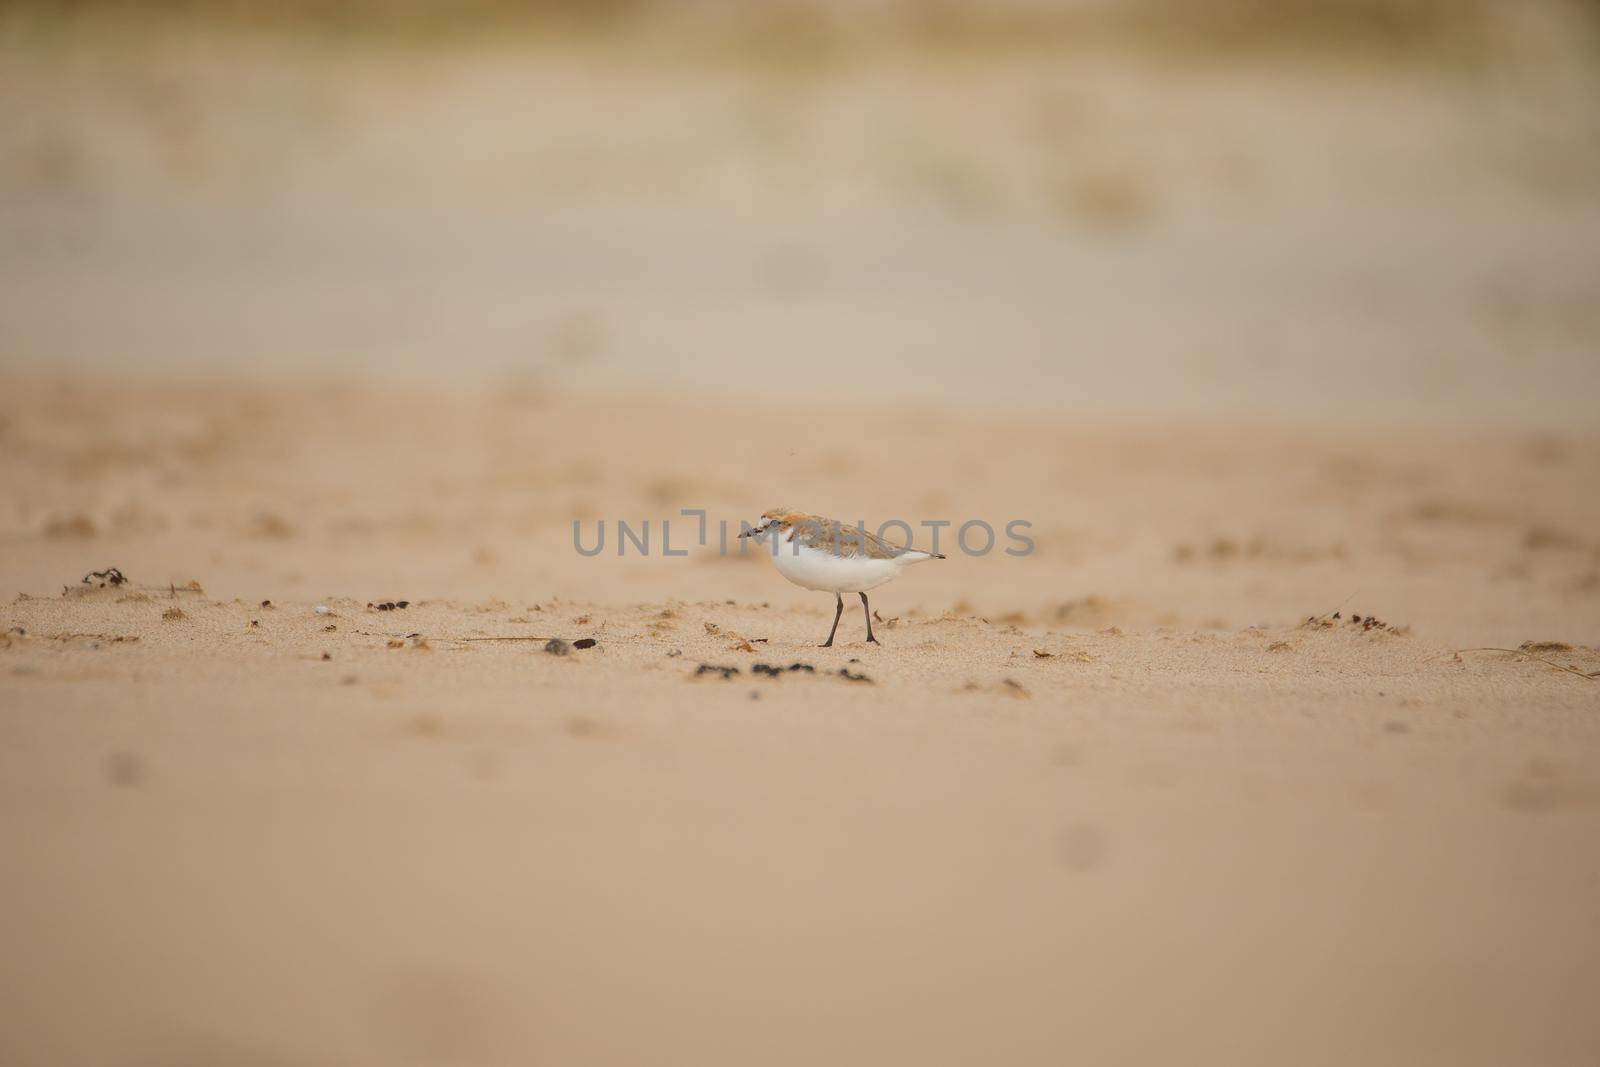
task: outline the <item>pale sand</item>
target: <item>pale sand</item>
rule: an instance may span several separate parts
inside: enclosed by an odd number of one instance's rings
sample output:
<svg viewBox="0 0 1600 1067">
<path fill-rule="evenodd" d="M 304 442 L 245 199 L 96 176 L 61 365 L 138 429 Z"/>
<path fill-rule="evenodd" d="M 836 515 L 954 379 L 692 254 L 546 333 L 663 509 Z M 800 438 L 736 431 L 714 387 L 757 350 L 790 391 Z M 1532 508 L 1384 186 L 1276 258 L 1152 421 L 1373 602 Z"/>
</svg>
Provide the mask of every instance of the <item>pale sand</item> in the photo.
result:
<svg viewBox="0 0 1600 1067">
<path fill-rule="evenodd" d="M 921 411 L 802 411 L 680 398 L 578 399 L 517 389 L 482 397 L 360 391 L 123 388 L 0 382 L 0 625 L 0 717 L 1 1063 L 23 1064 L 762 1063 L 1593 1064 L 1600 1053 L 1600 678 L 1600 555 L 1600 440 L 1519 433 L 1340 427 L 1091 426 Z M 736 522 L 778 503 L 848 518 L 1031 519 L 1037 554 L 933 561 L 876 593 L 882 647 L 866 647 L 856 604 L 825 651 L 830 602 L 785 584 L 765 560 L 578 558 L 571 519 L 657 518 L 697 505 Z M 461 643 L 465 635 L 594 635 L 599 646 L 557 658 L 533 642 Z M 1453 650 L 1526 641 L 1569 644 L 1541 654 L 1580 675 L 1510 654 Z M 1304 620 L 1343 606 L 1410 631 Z M 113 564 L 129 586 L 84 588 L 78 577 Z M 817 670 L 753 678 L 751 664 L 798 662 Z M 700 662 L 741 667 L 731 681 L 694 676 Z"/>
</svg>

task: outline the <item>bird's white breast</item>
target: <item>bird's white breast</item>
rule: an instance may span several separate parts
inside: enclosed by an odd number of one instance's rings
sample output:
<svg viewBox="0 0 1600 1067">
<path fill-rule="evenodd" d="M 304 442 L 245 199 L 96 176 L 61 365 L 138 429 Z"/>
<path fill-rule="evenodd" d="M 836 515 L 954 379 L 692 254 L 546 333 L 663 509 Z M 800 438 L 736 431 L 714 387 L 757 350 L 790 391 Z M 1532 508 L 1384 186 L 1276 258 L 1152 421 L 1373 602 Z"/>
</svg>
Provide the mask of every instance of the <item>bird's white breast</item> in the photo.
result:
<svg viewBox="0 0 1600 1067">
<path fill-rule="evenodd" d="M 774 562 L 781 574 L 793 583 L 809 589 L 832 592 L 856 592 L 870 590 L 896 577 L 902 567 L 899 559 L 877 559 L 865 556 L 844 557 L 804 544 L 796 544 L 789 540 L 790 533 L 777 543 Z M 769 543 L 762 550 L 772 552 L 773 547 Z"/>
</svg>

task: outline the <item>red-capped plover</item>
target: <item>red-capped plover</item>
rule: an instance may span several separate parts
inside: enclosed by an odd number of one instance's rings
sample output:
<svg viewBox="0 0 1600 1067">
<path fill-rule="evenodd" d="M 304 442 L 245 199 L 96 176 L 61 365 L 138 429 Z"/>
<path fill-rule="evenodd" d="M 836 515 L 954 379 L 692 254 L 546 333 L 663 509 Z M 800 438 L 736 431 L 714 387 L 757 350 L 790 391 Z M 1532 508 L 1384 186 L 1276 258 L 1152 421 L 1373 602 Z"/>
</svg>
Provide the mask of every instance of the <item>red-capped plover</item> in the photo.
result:
<svg viewBox="0 0 1600 1067">
<path fill-rule="evenodd" d="M 836 593 L 836 615 L 827 640 L 821 647 L 831 647 L 843 609 L 842 592 L 856 592 L 861 596 L 866 620 L 868 642 L 876 643 L 867 591 L 896 578 L 910 564 L 936 558 L 943 559 L 943 555 L 897 546 L 857 526 L 847 526 L 837 521 L 781 507 L 765 511 L 757 524 L 739 537 L 772 535 L 773 559 L 781 575 L 803 588 Z"/>
</svg>

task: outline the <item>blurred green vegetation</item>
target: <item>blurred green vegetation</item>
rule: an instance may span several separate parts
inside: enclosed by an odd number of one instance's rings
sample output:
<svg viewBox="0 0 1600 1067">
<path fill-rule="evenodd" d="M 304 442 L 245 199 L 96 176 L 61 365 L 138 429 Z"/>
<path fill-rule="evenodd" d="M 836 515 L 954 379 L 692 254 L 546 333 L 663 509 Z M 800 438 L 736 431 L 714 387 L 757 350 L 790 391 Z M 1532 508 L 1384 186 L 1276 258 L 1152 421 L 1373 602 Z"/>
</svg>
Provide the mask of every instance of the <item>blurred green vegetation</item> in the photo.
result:
<svg viewBox="0 0 1600 1067">
<path fill-rule="evenodd" d="M 646 6 L 645 0 L 363 0 L 71 0 L 0 0 L 0 12 L 13 22 L 54 29 L 95 28 L 113 24 L 133 32 L 156 32 L 176 26 L 199 24 L 253 31 L 422 40 L 469 38 L 535 30 L 582 31 L 620 26 Z"/>
<path fill-rule="evenodd" d="M 763 63 L 820 63 L 848 56 L 859 47 L 896 44 L 945 50 L 1035 49 L 1117 45 L 1206 58 L 1268 53 L 1473 60 L 1491 50 L 1497 10 L 1540 3 L 1582 13 L 1595 26 L 1600 7 L 1596 0 L 1056 0 L 902 0 L 896 3 L 854 3 L 849 0 L 782 0 L 742 3 L 725 0 L 272 0 L 0 0 L 0 15 L 6 23 L 58 29 L 113 23 L 130 32 L 155 32 L 196 21 L 262 32 L 291 32 L 425 44 L 496 37 L 681 31 L 727 55 Z"/>
</svg>

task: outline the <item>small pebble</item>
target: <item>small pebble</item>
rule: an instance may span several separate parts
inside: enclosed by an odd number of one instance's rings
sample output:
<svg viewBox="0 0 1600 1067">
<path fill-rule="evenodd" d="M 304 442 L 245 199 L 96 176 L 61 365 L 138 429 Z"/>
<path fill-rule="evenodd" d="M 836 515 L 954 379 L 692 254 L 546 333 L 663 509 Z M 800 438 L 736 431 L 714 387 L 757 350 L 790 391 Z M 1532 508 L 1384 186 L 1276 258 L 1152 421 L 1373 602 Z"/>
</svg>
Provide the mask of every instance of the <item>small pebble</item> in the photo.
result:
<svg viewBox="0 0 1600 1067">
<path fill-rule="evenodd" d="M 596 639 L 590 638 L 584 638 L 573 642 L 573 647 L 577 649 L 587 649 L 596 646 Z"/>
<path fill-rule="evenodd" d="M 331 613 L 331 609 L 325 605 L 317 605 L 314 609 L 315 613 L 319 615 L 327 615 Z"/>
<path fill-rule="evenodd" d="M 553 638 L 544 645 L 544 651 L 553 655 L 564 656 L 570 654 L 574 647 L 563 639 L 557 638 Z"/>
</svg>

